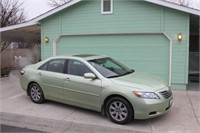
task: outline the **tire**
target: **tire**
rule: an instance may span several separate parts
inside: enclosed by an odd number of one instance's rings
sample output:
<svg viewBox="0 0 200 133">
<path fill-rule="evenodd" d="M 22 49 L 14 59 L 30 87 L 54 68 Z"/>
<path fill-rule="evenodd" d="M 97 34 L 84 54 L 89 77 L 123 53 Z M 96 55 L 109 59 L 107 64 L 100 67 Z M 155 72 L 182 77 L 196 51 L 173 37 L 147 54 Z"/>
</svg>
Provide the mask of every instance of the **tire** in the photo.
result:
<svg viewBox="0 0 200 133">
<path fill-rule="evenodd" d="M 128 101 L 120 97 L 114 97 L 110 99 L 109 99 L 107 103 L 106 104 L 106 113 L 109 119 L 113 122 L 119 124 L 125 124 L 127 123 L 133 119 L 133 111 L 132 107 Z"/>
<path fill-rule="evenodd" d="M 43 103 L 45 99 L 44 100 L 44 95 L 42 90 L 40 86 L 36 83 L 33 83 L 30 85 L 29 86 L 28 90 L 29 88 L 29 93 L 31 100 L 35 103 L 39 104 Z"/>
</svg>

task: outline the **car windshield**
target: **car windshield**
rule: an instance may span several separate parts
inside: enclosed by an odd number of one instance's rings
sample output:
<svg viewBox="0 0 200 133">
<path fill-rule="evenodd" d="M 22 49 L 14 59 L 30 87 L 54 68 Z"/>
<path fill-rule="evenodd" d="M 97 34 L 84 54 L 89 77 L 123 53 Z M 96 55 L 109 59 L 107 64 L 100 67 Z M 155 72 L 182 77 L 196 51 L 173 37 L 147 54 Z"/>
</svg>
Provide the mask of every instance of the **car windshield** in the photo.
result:
<svg viewBox="0 0 200 133">
<path fill-rule="evenodd" d="M 105 77 L 107 78 L 111 78 L 123 76 L 134 72 L 135 71 L 131 69 L 122 64 L 115 60 L 111 58 L 110 58 L 106 57 L 108 58 L 103 58 L 91 60 L 88 61 L 95 69 Z"/>
</svg>

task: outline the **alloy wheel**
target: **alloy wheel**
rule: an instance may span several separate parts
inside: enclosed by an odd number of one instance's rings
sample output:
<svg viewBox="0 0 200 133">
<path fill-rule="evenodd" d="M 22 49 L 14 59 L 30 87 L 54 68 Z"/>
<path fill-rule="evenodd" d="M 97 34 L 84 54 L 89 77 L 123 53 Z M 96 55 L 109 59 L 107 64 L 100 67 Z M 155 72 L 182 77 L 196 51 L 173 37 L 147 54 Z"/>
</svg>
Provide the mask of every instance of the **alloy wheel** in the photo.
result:
<svg viewBox="0 0 200 133">
<path fill-rule="evenodd" d="M 128 114 L 128 111 L 126 107 L 123 103 L 119 101 L 116 101 L 112 103 L 109 108 L 109 112 L 111 115 L 111 117 L 117 121 L 121 121 L 125 120 Z"/>
<path fill-rule="evenodd" d="M 31 97 L 32 97 L 34 101 L 39 101 L 41 97 L 41 93 L 40 88 L 36 86 L 32 86 L 31 89 Z"/>
<path fill-rule="evenodd" d="M 127 123 L 133 119 L 134 112 L 132 107 L 130 103 L 125 99 L 121 97 L 113 97 L 109 99 L 106 104 L 106 113 L 109 119 L 115 123 L 119 124 L 123 124 Z"/>
<path fill-rule="evenodd" d="M 36 103 L 43 103 L 45 99 L 44 100 L 44 95 L 42 90 L 40 86 L 36 83 L 32 83 L 29 87 L 29 91 L 28 89 L 29 93 L 29 95 L 32 101 Z"/>
</svg>

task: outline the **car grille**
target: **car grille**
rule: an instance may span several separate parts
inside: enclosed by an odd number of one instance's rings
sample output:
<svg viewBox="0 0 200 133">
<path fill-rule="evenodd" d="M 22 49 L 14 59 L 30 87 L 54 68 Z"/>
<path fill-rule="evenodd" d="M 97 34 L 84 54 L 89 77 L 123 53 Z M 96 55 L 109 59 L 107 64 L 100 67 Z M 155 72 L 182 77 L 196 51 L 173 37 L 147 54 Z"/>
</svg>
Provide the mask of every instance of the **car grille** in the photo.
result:
<svg viewBox="0 0 200 133">
<path fill-rule="evenodd" d="M 163 91 L 159 93 L 166 99 L 168 99 L 172 94 L 171 90 L 167 91 Z"/>
</svg>

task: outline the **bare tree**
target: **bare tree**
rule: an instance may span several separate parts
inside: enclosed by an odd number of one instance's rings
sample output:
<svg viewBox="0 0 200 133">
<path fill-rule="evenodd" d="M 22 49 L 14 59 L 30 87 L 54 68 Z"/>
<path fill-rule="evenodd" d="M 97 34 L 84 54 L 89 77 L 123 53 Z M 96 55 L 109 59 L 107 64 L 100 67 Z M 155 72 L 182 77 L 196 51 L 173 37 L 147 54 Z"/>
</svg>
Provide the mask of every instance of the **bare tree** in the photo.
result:
<svg viewBox="0 0 200 133">
<path fill-rule="evenodd" d="M 19 0 L 0 0 L 0 27 L 4 27 L 12 25 L 21 23 L 25 21 L 26 19 L 25 15 L 24 14 L 24 9 L 22 7 L 23 3 L 18 1 Z M 0 43 L 0 52 L 4 52 L 2 51 L 5 50 L 10 44 L 10 42 L 6 42 L 2 41 Z"/>
<path fill-rule="evenodd" d="M 67 3 L 72 0 L 47 0 L 48 4 L 53 7 L 56 7 Z"/>
</svg>

